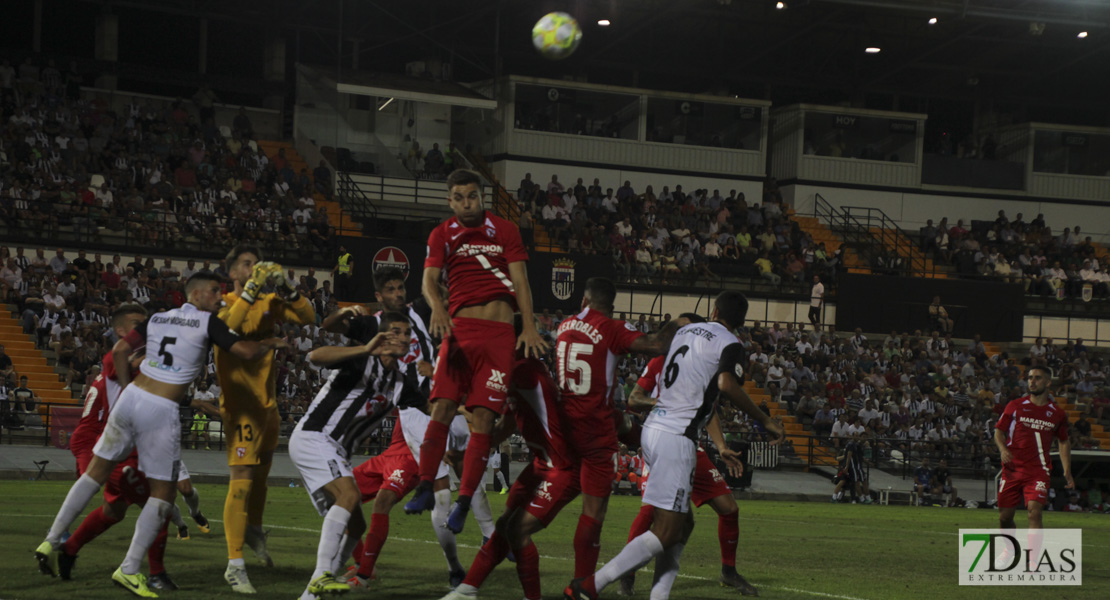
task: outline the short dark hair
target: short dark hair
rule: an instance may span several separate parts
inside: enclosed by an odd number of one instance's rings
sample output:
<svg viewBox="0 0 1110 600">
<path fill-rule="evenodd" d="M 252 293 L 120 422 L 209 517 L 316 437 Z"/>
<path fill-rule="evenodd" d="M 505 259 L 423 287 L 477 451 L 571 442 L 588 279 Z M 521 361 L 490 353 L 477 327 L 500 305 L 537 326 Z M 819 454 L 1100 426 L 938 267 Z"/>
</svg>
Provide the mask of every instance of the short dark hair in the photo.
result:
<svg viewBox="0 0 1110 600">
<path fill-rule="evenodd" d="M 589 303 L 601 307 L 612 308 L 615 302 L 616 296 L 616 289 L 615 285 L 611 280 L 601 277 L 592 277 L 587 280 L 585 287 L 585 295 L 589 299 Z"/>
<path fill-rule="evenodd" d="M 237 244 L 226 254 L 224 261 L 224 265 L 226 269 L 230 270 L 234 262 L 244 253 L 251 253 L 255 255 L 259 261 L 265 260 L 260 247 L 252 244 Z"/>
<path fill-rule="evenodd" d="M 394 311 L 387 311 L 382 313 L 381 318 L 381 325 L 380 329 L 385 330 L 388 324 L 400 322 L 403 323 L 410 323 L 409 319 L 405 314 Z"/>
<path fill-rule="evenodd" d="M 1049 380 L 1054 379 L 1054 374 L 1053 370 L 1049 367 L 1045 365 L 1033 365 L 1027 371 L 1040 370 L 1046 375 Z"/>
<path fill-rule="evenodd" d="M 136 303 L 123 303 L 111 312 L 111 325 L 113 328 L 119 326 L 121 321 L 125 316 L 133 314 L 142 314 L 144 317 L 148 315 L 148 311 L 143 306 Z"/>
<path fill-rule="evenodd" d="M 396 280 L 404 281 L 405 277 L 404 273 L 400 268 L 394 267 L 384 267 L 377 270 L 373 273 L 373 279 L 375 290 L 380 292 L 388 282 Z"/>
<path fill-rule="evenodd" d="M 727 290 L 720 293 L 716 298 L 715 302 L 718 312 L 718 318 L 729 326 L 735 328 L 743 325 L 749 305 L 748 300 L 741 292 L 733 290 Z"/>
<path fill-rule="evenodd" d="M 466 169 L 456 169 L 447 176 L 446 185 L 449 193 L 455 186 L 465 186 L 471 184 L 477 185 L 479 192 L 484 194 L 484 187 L 481 176 L 476 172 Z"/>
<path fill-rule="evenodd" d="M 214 274 L 201 272 L 198 272 L 189 277 L 185 285 L 185 290 L 186 296 L 190 295 L 193 290 L 199 285 L 201 285 L 207 282 L 213 282 L 220 283 L 221 281 L 219 277 Z"/>
<path fill-rule="evenodd" d="M 686 312 L 678 315 L 678 318 L 684 318 L 688 319 L 692 323 L 702 323 L 706 322 L 706 318 L 696 313 L 690 312 Z"/>
</svg>

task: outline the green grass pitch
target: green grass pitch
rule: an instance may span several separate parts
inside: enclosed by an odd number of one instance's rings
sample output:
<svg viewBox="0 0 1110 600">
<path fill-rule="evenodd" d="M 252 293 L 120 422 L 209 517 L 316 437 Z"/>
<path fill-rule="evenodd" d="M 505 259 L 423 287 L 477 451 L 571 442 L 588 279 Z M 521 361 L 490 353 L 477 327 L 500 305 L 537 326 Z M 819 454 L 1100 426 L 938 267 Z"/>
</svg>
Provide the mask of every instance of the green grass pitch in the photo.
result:
<svg viewBox="0 0 1110 600">
<path fill-rule="evenodd" d="M 995 511 L 977 510 L 741 501 L 738 570 L 760 589 L 762 598 L 801 600 L 841 599 L 848 600 L 1000 598 L 1104 599 L 1110 597 L 1110 515 L 1046 513 L 1047 526 L 1082 528 L 1084 533 L 1084 585 L 1080 587 L 961 587 L 957 585 L 957 529 L 994 526 Z M 129 518 L 83 549 L 71 582 L 48 578 L 37 573 L 32 552 L 43 537 L 70 484 L 66 482 L 1 481 L 0 490 L 0 599 L 91 599 L 131 597 L 111 584 L 110 574 L 121 561 L 132 534 L 136 509 L 130 511 Z M 261 598 L 297 598 L 313 569 L 320 522 L 303 488 L 278 488 L 271 488 L 265 521 L 272 529 L 269 548 L 277 566 L 268 570 L 252 562 L 247 549 L 249 572 Z M 379 578 L 370 597 L 389 599 L 436 599 L 448 592 L 446 566 L 426 516 L 405 516 L 398 506 L 391 517 L 390 536 L 378 565 Z M 199 485 L 204 513 L 213 521 L 213 531 L 182 542 L 170 536 L 166 568 L 183 589 L 161 595 L 165 598 L 238 598 L 221 579 L 226 562 L 221 518 L 226 486 Z M 719 559 L 716 515 L 708 507 L 695 512 L 698 525 L 683 557 L 681 574 L 671 596 L 677 599 L 716 599 L 740 597 L 734 590 L 718 587 Z M 575 501 L 535 540 L 541 555 L 543 597 L 557 600 L 573 571 L 572 541 L 580 505 Z M 613 497 L 603 533 L 601 561 L 613 557 L 623 545 L 638 505 L 636 497 Z M 512 564 L 501 564 L 482 588 L 482 598 L 517 599 L 523 597 Z M 459 539 L 461 561 L 468 566 L 481 540 L 478 528 L 472 519 Z M 636 598 L 646 599 L 651 577 L 647 567 L 639 573 Z M 504 496 L 490 495 L 496 516 L 501 512 Z M 602 593 L 603 598 L 619 598 L 615 584 Z"/>
</svg>

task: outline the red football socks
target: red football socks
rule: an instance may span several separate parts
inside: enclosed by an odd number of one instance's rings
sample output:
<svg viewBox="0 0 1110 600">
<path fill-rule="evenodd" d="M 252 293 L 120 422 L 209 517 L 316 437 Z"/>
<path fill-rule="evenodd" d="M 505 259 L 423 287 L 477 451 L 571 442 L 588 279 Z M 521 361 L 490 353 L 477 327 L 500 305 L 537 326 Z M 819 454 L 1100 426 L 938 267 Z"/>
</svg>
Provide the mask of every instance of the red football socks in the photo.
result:
<svg viewBox="0 0 1110 600">
<path fill-rule="evenodd" d="M 437 473 L 445 453 L 449 430 L 449 425 L 432 420 L 428 424 L 420 450 L 419 472 L 421 481 L 432 482 L 436 479 Z"/>
<path fill-rule="evenodd" d="M 539 560 L 538 550 L 533 542 L 529 541 L 527 545 L 516 552 L 516 565 L 518 574 L 524 593 L 525 598 L 529 600 L 537 600 L 541 599 L 540 583 Z"/>
<path fill-rule="evenodd" d="M 118 522 L 105 515 L 101 506 L 88 514 L 77 529 L 64 544 L 63 551 L 67 554 L 73 556 L 77 555 L 81 548 Z"/>
<path fill-rule="evenodd" d="M 359 564 L 358 575 L 366 579 L 370 578 L 373 572 L 376 561 L 388 536 L 389 528 L 389 514 L 372 513 L 370 523 L 369 530 L 363 545 L 363 552 L 359 558 Z"/>
<path fill-rule="evenodd" d="M 463 582 L 476 588 L 480 587 L 488 576 L 497 565 L 505 559 L 510 550 L 507 540 L 496 530 L 478 552 Z"/>
<path fill-rule="evenodd" d="M 722 566 L 735 567 L 736 554 L 737 550 L 739 532 L 738 523 L 738 511 L 728 514 L 719 516 L 718 531 L 721 554 Z"/>
<path fill-rule="evenodd" d="M 630 528 L 628 539 L 629 542 L 650 529 L 653 523 L 654 513 L 654 507 L 651 505 L 643 504 L 641 507 Z"/>
<path fill-rule="evenodd" d="M 471 433 L 464 458 L 464 465 L 458 492 L 459 496 L 472 497 L 485 473 L 489 457 L 491 438 L 490 434 Z"/>
<path fill-rule="evenodd" d="M 575 552 L 575 578 L 583 578 L 592 575 L 595 571 L 600 551 L 600 539 L 602 523 L 586 515 L 581 514 L 574 538 L 573 544 Z"/>
<path fill-rule="evenodd" d="M 157 575 L 165 572 L 164 559 L 168 535 L 168 527 L 170 520 L 167 519 L 148 551 L 148 559 L 150 574 Z"/>
</svg>

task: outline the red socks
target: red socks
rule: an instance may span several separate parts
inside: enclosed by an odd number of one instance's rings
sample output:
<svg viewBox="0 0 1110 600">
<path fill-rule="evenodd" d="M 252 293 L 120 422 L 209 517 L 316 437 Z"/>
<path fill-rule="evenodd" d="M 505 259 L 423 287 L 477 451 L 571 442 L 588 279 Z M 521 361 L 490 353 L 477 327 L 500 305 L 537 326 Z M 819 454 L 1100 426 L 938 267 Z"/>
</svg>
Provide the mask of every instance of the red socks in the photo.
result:
<svg viewBox="0 0 1110 600">
<path fill-rule="evenodd" d="M 358 558 L 359 565 L 358 576 L 369 579 L 372 575 L 376 561 L 388 536 L 389 528 L 389 514 L 372 513 L 370 522 L 369 531 L 363 545 L 363 553 Z"/>
<path fill-rule="evenodd" d="M 506 558 L 510 550 L 507 540 L 496 530 L 479 551 L 468 571 L 463 583 L 479 588 L 495 567 Z"/>
<path fill-rule="evenodd" d="M 420 450 L 419 472 L 421 481 L 432 482 L 436 479 L 439 467 L 445 454 L 449 431 L 449 425 L 432 420 L 428 424 Z"/>
<path fill-rule="evenodd" d="M 150 574 L 155 575 L 160 574 L 165 572 L 164 559 L 168 535 L 168 527 L 170 520 L 167 519 L 148 551 L 148 559 Z"/>
<path fill-rule="evenodd" d="M 105 515 L 101 506 L 88 514 L 77 529 L 64 544 L 63 551 L 67 554 L 73 556 L 77 555 L 81 548 L 118 522 Z"/>
<path fill-rule="evenodd" d="M 730 514 L 719 516 L 718 531 L 721 554 L 721 561 L 723 566 L 735 567 L 735 563 L 739 533 L 738 522 L 738 511 Z"/>
<path fill-rule="evenodd" d="M 485 472 L 489 458 L 491 435 L 473 432 L 470 437 L 465 454 L 463 471 L 459 485 L 458 495 L 470 497 L 474 494 Z M 429 434 L 432 428 L 429 426 Z M 421 458 L 423 459 L 423 448 Z"/>
<path fill-rule="evenodd" d="M 576 530 L 573 543 L 575 554 L 575 578 L 585 578 L 593 574 L 596 568 L 600 550 L 600 538 L 602 523 L 582 513 Z"/>
<path fill-rule="evenodd" d="M 637 537 L 648 531 L 653 523 L 654 513 L 654 508 L 652 505 L 642 504 L 639 511 L 632 524 L 629 531 L 628 542 L 630 542 Z"/>
<path fill-rule="evenodd" d="M 538 600 L 542 597 L 540 589 L 539 556 L 535 544 L 530 540 L 528 544 L 516 552 L 516 567 L 526 600 Z"/>
</svg>

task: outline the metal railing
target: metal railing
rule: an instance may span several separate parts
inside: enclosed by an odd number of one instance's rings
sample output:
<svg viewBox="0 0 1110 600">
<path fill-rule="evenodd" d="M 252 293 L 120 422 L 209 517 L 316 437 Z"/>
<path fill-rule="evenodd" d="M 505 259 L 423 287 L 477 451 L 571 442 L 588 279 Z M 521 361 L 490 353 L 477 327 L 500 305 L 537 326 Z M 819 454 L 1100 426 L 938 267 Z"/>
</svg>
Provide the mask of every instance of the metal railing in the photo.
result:
<svg viewBox="0 0 1110 600">
<path fill-rule="evenodd" d="M 898 224 L 880 209 L 863 207 L 834 206 L 819 194 L 815 194 L 814 216 L 825 223 L 844 240 L 845 244 L 865 260 L 868 266 L 887 273 L 917 276 L 935 275 L 936 267 L 912 239 L 902 231 Z M 883 259 L 892 260 L 884 265 Z"/>
<path fill-rule="evenodd" d="M 12 211 L 10 219 L 0 220 L 0 234 L 8 245 L 73 245 L 91 250 L 122 253 L 139 249 L 195 258 L 223 259 L 225 247 L 248 240 L 257 243 L 274 259 L 290 264 L 315 264 L 322 260 L 330 260 L 336 234 L 355 234 L 341 228 L 340 224 L 329 224 L 327 231 L 315 238 L 306 233 L 296 233 L 295 224 L 291 233 L 282 233 L 283 225 L 289 230 L 290 224 L 279 220 L 204 217 L 204 223 L 198 226 L 188 224 L 187 215 L 165 210 L 122 211 L 94 208 L 77 210 L 71 203 L 56 201 L 41 202 L 30 217 L 25 218 Z"/>
</svg>

